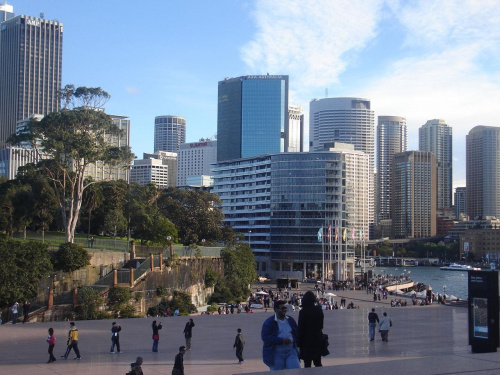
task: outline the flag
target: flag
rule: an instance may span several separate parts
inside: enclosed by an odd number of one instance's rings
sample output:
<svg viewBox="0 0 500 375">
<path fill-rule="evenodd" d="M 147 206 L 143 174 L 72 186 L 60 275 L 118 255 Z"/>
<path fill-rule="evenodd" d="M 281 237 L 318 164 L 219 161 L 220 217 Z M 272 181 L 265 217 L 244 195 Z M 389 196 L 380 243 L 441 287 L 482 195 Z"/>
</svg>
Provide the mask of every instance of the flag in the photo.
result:
<svg viewBox="0 0 500 375">
<path fill-rule="evenodd" d="M 337 226 L 335 229 L 335 242 L 339 241 L 338 240 L 338 233 L 339 229 Z"/>
<path fill-rule="evenodd" d="M 353 242 L 355 239 L 355 228 L 352 228 L 351 239 Z"/>
<path fill-rule="evenodd" d="M 320 244 L 322 242 L 323 232 L 323 227 L 322 227 L 318 230 L 317 236 L 317 240 Z"/>
<path fill-rule="evenodd" d="M 347 229 L 345 228 L 343 230 L 342 239 L 345 243 L 347 236 Z"/>
</svg>

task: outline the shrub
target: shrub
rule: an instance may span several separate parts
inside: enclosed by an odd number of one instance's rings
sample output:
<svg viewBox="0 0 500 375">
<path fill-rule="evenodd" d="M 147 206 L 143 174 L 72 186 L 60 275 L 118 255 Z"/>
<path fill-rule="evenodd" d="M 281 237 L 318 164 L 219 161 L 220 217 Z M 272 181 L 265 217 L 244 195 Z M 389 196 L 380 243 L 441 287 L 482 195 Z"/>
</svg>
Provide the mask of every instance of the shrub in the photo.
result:
<svg viewBox="0 0 500 375">
<path fill-rule="evenodd" d="M 78 300 L 79 304 L 75 309 L 77 319 L 86 320 L 102 319 L 108 316 L 107 314 L 100 310 L 101 306 L 104 304 L 104 300 L 101 296 L 99 291 L 90 287 L 81 287 L 78 292 Z"/>
<path fill-rule="evenodd" d="M 214 286 L 216 282 L 218 277 L 218 273 L 209 268 L 207 268 L 205 274 L 205 287 L 212 287 Z"/>
<path fill-rule="evenodd" d="M 134 314 L 134 309 L 129 303 L 132 298 L 131 292 L 128 288 L 114 287 L 110 289 L 108 294 L 109 304 L 109 308 L 113 313 L 115 317 L 131 317 L 126 315 Z"/>
<path fill-rule="evenodd" d="M 65 272 L 71 272 L 77 270 L 86 266 L 90 264 L 90 256 L 87 251 L 87 250 L 76 244 L 72 243 L 64 243 L 59 246 L 59 250 L 57 251 L 53 260 L 54 268 L 57 270 L 61 270 Z"/>
<path fill-rule="evenodd" d="M 161 285 L 156 288 L 156 294 L 158 297 L 162 297 L 166 295 L 167 294 L 167 290 L 165 286 Z"/>
</svg>

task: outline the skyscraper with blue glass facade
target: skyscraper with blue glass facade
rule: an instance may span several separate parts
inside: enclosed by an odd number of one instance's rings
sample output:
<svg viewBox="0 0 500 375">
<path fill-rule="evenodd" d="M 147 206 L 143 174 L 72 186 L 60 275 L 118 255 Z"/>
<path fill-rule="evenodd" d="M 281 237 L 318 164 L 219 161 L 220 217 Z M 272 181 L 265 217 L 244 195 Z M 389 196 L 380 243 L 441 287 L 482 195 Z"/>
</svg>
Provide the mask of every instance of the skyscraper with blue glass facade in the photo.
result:
<svg viewBox="0 0 500 375">
<path fill-rule="evenodd" d="M 258 76 L 245 76 L 234 78 L 228 78 L 218 83 L 218 111 L 217 134 L 218 147 L 217 158 L 218 162 L 286 151 L 290 142 L 288 138 L 288 75 L 260 75 Z"/>
</svg>

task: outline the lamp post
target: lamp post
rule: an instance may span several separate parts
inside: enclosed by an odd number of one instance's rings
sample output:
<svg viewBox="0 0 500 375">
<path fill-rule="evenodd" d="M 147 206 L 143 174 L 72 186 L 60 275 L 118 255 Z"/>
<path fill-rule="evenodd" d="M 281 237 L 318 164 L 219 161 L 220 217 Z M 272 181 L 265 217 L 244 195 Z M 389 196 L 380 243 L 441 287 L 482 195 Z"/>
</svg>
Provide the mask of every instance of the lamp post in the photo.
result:
<svg viewBox="0 0 500 375">
<path fill-rule="evenodd" d="M 170 255 L 171 260 L 173 257 L 173 248 L 171 240 L 172 238 L 171 236 L 167 236 L 167 240 L 169 241 Z"/>
<path fill-rule="evenodd" d="M 203 237 L 202 242 L 202 246 L 205 246 L 205 240 Z"/>
<path fill-rule="evenodd" d="M 443 289 L 444 297 L 446 296 L 446 285 L 443 285 Z"/>
<path fill-rule="evenodd" d="M 252 231 L 250 230 L 249 229 L 248 236 L 248 243 L 251 250 L 251 235 Z"/>
</svg>

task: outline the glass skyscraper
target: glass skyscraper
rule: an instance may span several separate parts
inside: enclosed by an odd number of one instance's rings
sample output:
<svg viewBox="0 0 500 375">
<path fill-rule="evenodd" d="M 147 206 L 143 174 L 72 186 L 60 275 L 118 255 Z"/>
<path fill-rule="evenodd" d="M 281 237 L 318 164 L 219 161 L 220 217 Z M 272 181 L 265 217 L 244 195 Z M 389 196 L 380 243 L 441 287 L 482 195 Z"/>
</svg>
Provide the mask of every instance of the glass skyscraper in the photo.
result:
<svg viewBox="0 0 500 375">
<path fill-rule="evenodd" d="M 25 119 L 34 114 L 46 115 L 61 108 L 58 94 L 61 88 L 62 58 L 63 25 L 59 22 L 24 15 L 20 15 L 1 22 L 0 41 L 0 147 L 4 146 L 7 138 L 16 131 L 17 121 Z"/>
<path fill-rule="evenodd" d="M 224 161 L 286 151 L 288 146 L 287 136 L 289 119 L 288 110 L 288 76 L 282 75 L 261 75 L 257 76 L 245 76 L 227 79 L 218 83 L 218 105 L 217 138 L 218 142 L 217 161 Z"/>
</svg>

